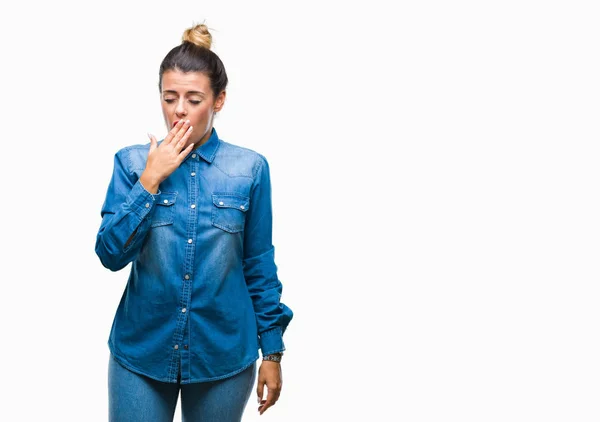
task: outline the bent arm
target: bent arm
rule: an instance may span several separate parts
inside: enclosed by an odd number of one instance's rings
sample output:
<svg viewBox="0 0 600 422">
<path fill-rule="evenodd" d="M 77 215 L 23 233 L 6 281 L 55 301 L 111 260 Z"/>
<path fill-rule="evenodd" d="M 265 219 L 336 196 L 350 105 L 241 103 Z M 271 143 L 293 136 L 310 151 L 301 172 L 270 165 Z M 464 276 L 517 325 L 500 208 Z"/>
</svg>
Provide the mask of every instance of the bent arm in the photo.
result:
<svg viewBox="0 0 600 422">
<path fill-rule="evenodd" d="M 122 155 L 127 151 L 119 151 L 115 156 L 113 173 L 101 211 L 102 221 L 97 236 L 95 250 L 103 266 L 113 271 L 117 271 L 125 267 L 129 262 L 133 261 L 139 252 L 150 227 L 150 220 L 151 214 L 154 209 L 155 195 L 147 191 L 134 174 L 130 173 L 126 167 Z"/>
</svg>

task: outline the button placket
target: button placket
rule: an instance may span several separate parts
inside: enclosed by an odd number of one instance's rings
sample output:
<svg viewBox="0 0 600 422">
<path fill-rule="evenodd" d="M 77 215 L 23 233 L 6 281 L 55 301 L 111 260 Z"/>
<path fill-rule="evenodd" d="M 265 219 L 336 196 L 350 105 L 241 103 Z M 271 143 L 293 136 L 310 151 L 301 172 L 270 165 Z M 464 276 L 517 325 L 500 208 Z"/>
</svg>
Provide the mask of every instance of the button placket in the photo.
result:
<svg viewBox="0 0 600 422">
<path fill-rule="evenodd" d="M 198 181 L 195 177 L 199 168 L 199 160 L 187 160 L 188 171 L 190 175 L 188 182 L 189 193 L 188 200 L 188 209 L 183 218 L 187 219 L 185 237 L 184 256 L 183 281 L 180 286 L 181 292 L 179 303 L 176 312 L 178 313 L 174 339 L 183 349 L 188 350 L 189 345 L 184 343 L 189 311 L 191 304 L 191 289 L 193 284 L 192 275 L 194 271 L 195 251 L 195 243 L 197 227 L 198 191 Z M 184 372 L 185 365 L 181 365 L 181 378 L 185 379 L 189 377 L 189 373 Z M 194 155 L 191 158 L 197 158 L 197 154 Z"/>
</svg>

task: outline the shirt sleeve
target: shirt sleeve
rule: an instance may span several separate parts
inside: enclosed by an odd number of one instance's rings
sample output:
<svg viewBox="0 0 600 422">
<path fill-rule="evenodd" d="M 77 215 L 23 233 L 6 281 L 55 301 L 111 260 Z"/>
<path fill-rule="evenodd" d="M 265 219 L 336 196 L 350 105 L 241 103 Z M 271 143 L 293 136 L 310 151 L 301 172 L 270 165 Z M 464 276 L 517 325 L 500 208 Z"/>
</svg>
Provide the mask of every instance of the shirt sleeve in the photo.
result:
<svg viewBox="0 0 600 422">
<path fill-rule="evenodd" d="M 97 236 L 95 250 L 103 266 L 113 271 L 118 271 L 134 260 L 139 252 L 150 227 L 150 219 L 156 197 L 161 193 L 152 194 L 145 189 L 135 174 L 129 172 L 125 164 L 124 155 L 128 153 L 125 149 L 115 153 L 113 174 L 107 190 L 106 197 L 101 210 L 102 221 Z M 127 242 L 134 233 L 132 240 Z"/>
<path fill-rule="evenodd" d="M 292 310 L 280 301 L 282 290 L 282 284 L 277 277 L 277 268 L 274 261 L 274 248 L 272 244 L 272 215 L 271 192 L 269 166 L 267 160 L 261 154 L 250 198 L 250 205 L 247 213 L 244 234 L 244 256 L 243 263 L 245 280 L 252 300 L 256 317 L 261 352 L 263 356 L 285 350 L 283 335 L 293 316 Z"/>
</svg>

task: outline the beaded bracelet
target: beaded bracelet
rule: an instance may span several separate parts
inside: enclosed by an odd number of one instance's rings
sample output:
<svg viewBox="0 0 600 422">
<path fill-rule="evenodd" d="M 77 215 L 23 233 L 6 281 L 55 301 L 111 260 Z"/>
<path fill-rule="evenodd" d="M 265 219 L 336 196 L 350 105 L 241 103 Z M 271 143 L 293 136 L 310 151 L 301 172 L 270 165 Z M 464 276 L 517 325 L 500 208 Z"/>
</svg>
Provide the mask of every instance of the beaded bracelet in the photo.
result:
<svg viewBox="0 0 600 422">
<path fill-rule="evenodd" d="M 282 362 L 281 361 L 281 359 L 283 354 L 281 353 L 275 353 L 277 354 L 272 354 L 264 356 L 263 355 L 263 360 L 266 361 Z"/>
</svg>

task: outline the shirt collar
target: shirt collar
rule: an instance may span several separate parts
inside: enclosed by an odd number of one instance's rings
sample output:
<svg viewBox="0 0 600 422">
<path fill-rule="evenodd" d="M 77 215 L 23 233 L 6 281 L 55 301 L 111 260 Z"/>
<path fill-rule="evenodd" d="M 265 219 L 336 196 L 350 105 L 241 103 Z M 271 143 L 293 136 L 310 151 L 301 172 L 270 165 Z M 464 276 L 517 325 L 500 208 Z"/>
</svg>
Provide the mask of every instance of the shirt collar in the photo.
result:
<svg viewBox="0 0 600 422">
<path fill-rule="evenodd" d="M 216 154 L 219 144 L 220 143 L 216 129 L 213 126 L 211 134 L 207 141 L 199 147 L 195 148 L 192 152 L 197 154 L 209 163 L 212 163 Z"/>
</svg>

